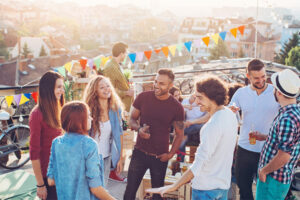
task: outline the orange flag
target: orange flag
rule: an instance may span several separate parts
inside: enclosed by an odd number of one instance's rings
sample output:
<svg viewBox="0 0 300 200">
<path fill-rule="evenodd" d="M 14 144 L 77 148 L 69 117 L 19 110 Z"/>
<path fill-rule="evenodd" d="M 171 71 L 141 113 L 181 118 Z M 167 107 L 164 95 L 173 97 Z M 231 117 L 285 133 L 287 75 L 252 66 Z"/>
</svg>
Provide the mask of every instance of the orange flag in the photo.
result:
<svg viewBox="0 0 300 200">
<path fill-rule="evenodd" d="M 243 25 L 244 26 L 239 26 L 238 29 L 242 36 L 244 33 L 245 26 Z"/>
<path fill-rule="evenodd" d="M 165 56 L 168 57 L 169 50 L 167 46 L 163 47 L 162 46 L 162 50 Z"/>
<path fill-rule="evenodd" d="M 234 28 L 230 30 L 231 34 L 236 38 L 237 34 L 237 28 Z"/>
<path fill-rule="evenodd" d="M 210 37 L 206 37 L 202 38 L 203 42 L 207 45 L 205 46 L 208 46 L 210 41 Z"/>
<path fill-rule="evenodd" d="M 144 51 L 144 53 L 148 60 L 150 60 L 152 53 L 151 49 L 150 51 Z"/>
<path fill-rule="evenodd" d="M 84 70 L 86 68 L 87 60 L 88 59 L 81 59 L 80 62 L 80 64 Z"/>
<path fill-rule="evenodd" d="M 161 50 L 162 49 L 155 49 L 154 51 L 158 54 Z"/>
</svg>

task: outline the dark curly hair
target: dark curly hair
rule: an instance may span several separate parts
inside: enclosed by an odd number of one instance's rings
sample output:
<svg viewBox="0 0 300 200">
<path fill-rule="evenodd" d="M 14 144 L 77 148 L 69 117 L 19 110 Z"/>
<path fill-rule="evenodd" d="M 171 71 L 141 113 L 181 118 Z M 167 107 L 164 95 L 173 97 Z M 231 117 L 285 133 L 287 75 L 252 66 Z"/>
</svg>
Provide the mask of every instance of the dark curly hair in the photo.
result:
<svg viewBox="0 0 300 200">
<path fill-rule="evenodd" d="M 226 105 L 228 101 L 228 91 L 227 84 L 221 80 L 221 79 L 216 76 L 210 75 L 206 75 L 208 76 L 205 76 L 196 82 L 196 90 L 200 93 L 204 93 L 209 99 L 213 101 L 218 105 Z"/>
</svg>

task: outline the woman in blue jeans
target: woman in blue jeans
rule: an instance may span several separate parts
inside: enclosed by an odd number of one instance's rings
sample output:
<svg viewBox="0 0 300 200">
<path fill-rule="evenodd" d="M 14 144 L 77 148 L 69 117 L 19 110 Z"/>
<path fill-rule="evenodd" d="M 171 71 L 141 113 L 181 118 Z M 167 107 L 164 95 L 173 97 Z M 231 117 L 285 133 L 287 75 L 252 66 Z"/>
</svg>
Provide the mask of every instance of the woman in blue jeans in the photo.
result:
<svg viewBox="0 0 300 200">
<path fill-rule="evenodd" d="M 123 149 L 122 141 L 123 135 L 121 109 L 124 107 L 119 97 L 116 93 L 109 79 L 103 76 L 99 76 L 93 77 L 86 87 L 84 97 L 85 101 L 89 107 L 93 119 L 92 124 L 92 128 L 90 132 L 90 136 L 94 138 L 98 144 L 98 148 L 99 154 L 103 156 L 104 162 L 104 184 L 105 188 L 107 185 L 111 167 L 116 170 L 111 173 L 117 172 L 113 175 L 116 176 L 123 170 L 124 160 L 122 155 Z"/>
<path fill-rule="evenodd" d="M 56 185 L 56 190 L 58 199 L 75 200 L 83 199 L 88 200 L 100 199 L 110 200 L 114 199 L 103 187 L 103 173 L 101 159 L 98 154 L 97 143 L 92 138 L 88 136 L 88 131 L 91 126 L 91 119 L 87 105 L 82 102 L 77 101 L 68 103 L 62 108 L 61 115 L 61 122 L 63 130 L 67 133 L 54 139 L 52 143 L 51 152 L 47 175 L 48 179 L 48 184 L 51 186 Z"/>
</svg>

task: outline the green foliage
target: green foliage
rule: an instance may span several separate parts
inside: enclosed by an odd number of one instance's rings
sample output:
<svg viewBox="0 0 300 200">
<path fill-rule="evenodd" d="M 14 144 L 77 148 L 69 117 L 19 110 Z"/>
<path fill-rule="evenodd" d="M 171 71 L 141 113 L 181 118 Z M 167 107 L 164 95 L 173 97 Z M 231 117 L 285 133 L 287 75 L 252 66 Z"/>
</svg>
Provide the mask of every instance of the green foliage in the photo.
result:
<svg viewBox="0 0 300 200">
<path fill-rule="evenodd" d="M 133 73 L 130 69 L 129 69 L 125 69 L 123 72 L 124 75 L 127 80 L 128 82 L 131 77 L 132 79 Z"/>
<path fill-rule="evenodd" d="M 42 56 L 47 56 L 47 54 L 43 45 L 42 44 L 39 56 L 41 57 Z"/>
<path fill-rule="evenodd" d="M 289 53 L 291 49 L 297 46 L 299 46 L 300 42 L 300 39 L 298 33 L 294 33 L 292 37 L 292 38 L 288 39 L 290 40 L 284 44 L 282 49 L 281 49 L 279 54 L 274 58 L 276 62 L 283 64 L 285 64 L 286 58 L 288 57 L 288 53 Z"/>
<path fill-rule="evenodd" d="M 28 55 L 30 52 L 31 54 L 30 48 L 29 50 L 28 46 L 26 42 L 23 46 L 22 52 L 22 56 L 23 54 L 26 59 Z"/>
<path fill-rule="evenodd" d="M 67 80 L 67 81 L 64 82 L 65 92 L 65 100 L 68 102 L 73 100 L 74 92 L 72 88 L 73 84 L 73 82 L 71 82 Z"/>
<path fill-rule="evenodd" d="M 230 55 L 228 51 L 227 47 L 225 43 L 222 39 L 219 39 L 218 44 L 216 45 L 214 45 L 214 47 L 209 49 L 210 54 L 209 59 L 210 60 L 216 60 L 220 59 L 221 55 L 222 56 L 230 57 Z"/>
<path fill-rule="evenodd" d="M 300 46 L 298 46 L 293 48 L 292 48 L 288 54 L 288 56 L 285 60 L 285 64 L 291 66 L 295 66 L 299 71 L 300 69 Z"/>
</svg>

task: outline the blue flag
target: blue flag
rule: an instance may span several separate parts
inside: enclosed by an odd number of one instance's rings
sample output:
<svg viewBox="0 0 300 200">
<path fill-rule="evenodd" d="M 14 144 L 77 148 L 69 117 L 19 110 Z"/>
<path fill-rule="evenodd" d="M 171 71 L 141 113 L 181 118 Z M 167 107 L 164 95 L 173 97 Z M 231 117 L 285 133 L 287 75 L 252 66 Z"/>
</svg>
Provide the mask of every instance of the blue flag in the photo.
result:
<svg viewBox="0 0 300 200">
<path fill-rule="evenodd" d="M 187 41 L 189 42 L 185 42 L 184 44 L 188 51 L 190 52 L 191 50 L 192 41 Z"/>
<path fill-rule="evenodd" d="M 219 35 L 222 39 L 224 41 L 226 37 L 227 32 L 225 31 L 220 33 L 219 34 Z"/>
<path fill-rule="evenodd" d="M 132 63 L 134 63 L 136 59 L 136 53 L 132 53 L 128 54 L 128 56 L 130 59 Z"/>
</svg>

